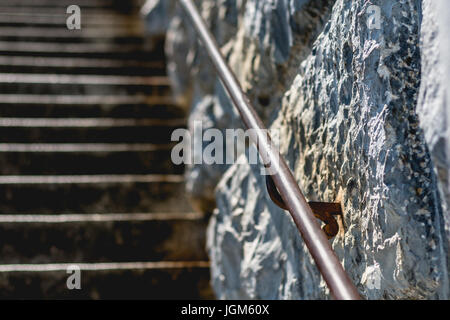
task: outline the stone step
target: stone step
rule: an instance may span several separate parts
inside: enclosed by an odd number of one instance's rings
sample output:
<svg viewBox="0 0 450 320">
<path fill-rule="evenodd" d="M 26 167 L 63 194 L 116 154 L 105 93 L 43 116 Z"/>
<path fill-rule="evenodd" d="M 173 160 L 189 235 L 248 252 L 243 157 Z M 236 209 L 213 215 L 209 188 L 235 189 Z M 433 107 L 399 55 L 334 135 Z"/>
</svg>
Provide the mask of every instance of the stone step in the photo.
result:
<svg viewBox="0 0 450 320">
<path fill-rule="evenodd" d="M 117 17 L 126 18 L 130 19 L 139 13 L 140 7 L 138 6 L 130 6 L 127 1 L 117 1 L 115 6 L 105 6 L 104 8 L 96 7 L 82 7 L 80 4 L 81 13 L 92 15 L 100 15 L 107 16 L 112 18 Z M 0 5 L 0 11 L 2 14 L 15 15 L 25 15 L 23 14 L 32 15 L 53 15 L 66 14 L 67 6 L 56 6 L 52 5 L 48 6 L 30 6 L 32 5 L 24 6 L 11 6 L 2 2 Z"/>
<path fill-rule="evenodd" d="M 99 213 L 118 212 L 128 212 L 132 213 L 141 212 L 191 212 L 192 209 L 185 195 L 182 175 L 161 175 L 83 175 L 61 176 L 0 176 L 0 212 L 6 212 L 10 214 L 32 213 L 37 214 L 47 214 L 55 211 L 62 214 L 75 212 L 82 213 L 95 212 Z"/>
<path fill-rule="evenodd" d="M 170 174 L 182 174 L 185 166 L 173 164 L 171 160 L 171 150 L 173 144 L 164 145 L 142 144 L 0 144 L 0 175 L 68 175 L 91 174 L 155 174 L 159 173 Z"/>
<path fill-rule="evenodd" d="M 24 83 L 36 85 L 43 84 L 64 84 L 69 85 L 69 84 L 92 85 L 107 85 L 111 86 L 118 85 L 133 85 L 156 86 L 169 86 L 170 84 L 169 79 L 164 76 L 145 77 L 139 76 L 118 76 L 96 75 L 82 75 L 48 74 L 34 74 L 12 73 L 0 73 L 0 84 L 13 83 L 17 83 L 19 84 Z"/>
<path fill-rule="evenodd" d="M 115 59 L 131 59 L 149 61 L 159 61 L 164 58 L 164 53 L 163 48 L 159 48 L 161 44 L 130 44 L 125 44 L 106 42 L 78 43 L 52 43 L 24 41 L 17 42 L 15 41 L 0 41 L 0 55 L 5 56 L 27 56 L 50 57 L 81 57 L 92 58 Z"/>
<path fill-rule="evenodd" d="M 67 21 L 68 15 L 64 12 L 57 14 L 36 15 L 30 14 L 5 14 L 0 11 L 0 26 L 16 27 L 21 26 L 35 26 L 42 27 L 65 28 L 67 27 Z M 142 30 L 143 26 L 143 22 L 138 19 L 133 19 L 131 20 L 127 17 L 121 17 L 102 14 L 97 15 L 87 14 L 83 14 L 82 19 L 82 28 L 87 27 L 114 28 L 124 28 L 132 30 Z"/>
<path fill-rule="evenodd" d="M 38 0 L 40 1 L 32 0 L 15 0 L 13 1 L 5 1 L 1 5 L 5 7 L 66 7 L 75 3 L 73 0 Z M 85 7 L 104 8 L 113 7 L 116 5 L 120 5 L 120 2 L 127 2 L 134 6 L 141 6 L 146 0 L 126 0 L 128 1 L 120 0 L 77 0 L 76 3 L 81 7 Z"/>
<path fill-rule="evenodd" d="M 0 92 L 5 93 L 49 94 L 53 93 L 86 95 L 93 94 L 130 94 L 143 93 L 151 95 L 169 95 L 169 83 L 168 77 L 160 76 L 151 76 L 147 77 L 139 76 L 122 76 L 90 75 L 72 75 L 50 74 L 30 74 L 8 73 L 2 73 L 0 76 Z"/>
<path fill-rule="evenodd" d="M 147 262 L 79 264 L 81 277 L 81 290 L 67 290 L 67 280 L 70 275 L 66 272 L 73 264 L 23 265 L 0 265 L 0 299 L 7 299 L 212 299 L 213 295 L 209 283 L 209 262 L 165 262 Z"/>
<path fill-rule="evenodd" d="M 16 0 L 0 2 L 0 137 L 0 298 L 44 299 L 182 299 L 213 298 L 209 281 L 209 265 L 205 249 L 206 217 L 194 212 L 185 194 L 183 166 L 175 166 L 170 159 L 172 144 L 170 138 L 174 129 L 186 127 L 185 113 L 170 97 L 170 84 L 165 74 L 164 40 L 147 38 L 144 31 L 145 23 L 137 16 L 143 1 L 105 0 Z M 80 5 L 82 12 L 82 30 L 67 30 L 65 8 L 72 4 Z M 81 269 L 81 290 L 69 290 L 66 285 L 68 267 L 76 263 Z"/>
<path fill-rule="evenodd" d="M 141 261 L 194 261 L 207 260 L 205 248 L 205 240 L 206 220 L 204 216 L 196 213 L 143 213 L 137 214 L 124 213 L 120 214 L 88 214 L 54 215 L 0 215 L 0 264 L 22 264 L 61 263 L 66 261 L 87 262 L 118 262 Z"/>
<path fill-rule="evenodd" d="M 180 118 L 184 117 L 185 113 L 183 109 L 175 105 L 173 99 L 168 96 L 162 96 L 152 97 L 144 95 L 135 95 L 131 96 L 127 95 L 90 96 L 70 95 L 32 95 L 0 94 L 0 117 L 45 117 L 54 118 L 58 117 L 71 118 L 95 118 L 99 117 L 108 118 L 157 118 L 161 119 Z"/>
<path fill-rule="evenodd" d="M 135 28 L 111 27 L 99 27 L 97 26 L 81 27 L 81 29 L 75 29 L 71 30 L 64 26 L 60 28 L 47 27 L 27 26 L 11 27 L 13 26 L 3 26 L 0 35 L 0 40 L 11 40 L 11 39 L 35 41 L 46 41 L 53 40 L 53 42 L 57 42 L 64 41 L 64 39 L 71 39 L 71 42 L 87 41 L 99 41 L 100 39 L 107 40 L 110 42 L 116 42 L 120 41 L 121 43 L 130 42 L 134 42 L 141 43 L 145 42 L 145 37 L 142 36 L 142 30 Z"/>
<path fill-rule="evenodd" d="M 45 95 L 55 93 L 63 95 L 68 95 L 72 94 L 77 95 L 107 95 L 114 94 L 123 95 L 128 94 L 132 95 L 139 94 L 146 94 L 152 96 L 167 96 L 170 92 L 169 86 L 163 85 L 133 84 L 104 84 L 100 83 L 94 84 L 81 83 L 75 84 L 53 83 L 23 83 L 15 82 L 8 83 L 0 82 L 0 90 L 5 93 L 36 94 L 40 94 Z"/>
<path fill-rule="evenodd" d="M 125 46 L 125 45 L 131 48 L 139 49 L 141 46 L 141 50 L 147 52 L 151 52 L 150 48 L 151 44 L 148 44 L 148 39 L 140 36 L 107 36 L 91 37 L 83 36 L 81 32 L 74 31 L 70 31 L 74 33 L 70 36 L 64 36 L 64 33 L 69 32 L 69 31 L 64 31 L 59 34 L 55 34 L 55 36 L 34 35 L 22 35 L 24 36 L 4 34 L 0 36 L 0 41 L 14 43 L 12 42 L 25 43 L 27 42 L 32 43 L 36 43 L 52 45 L 57 44 L 70 46 L 77 45 L 89 45 L 109 47 L 108 46 L 113 48 L 118 45 Z M 109 31 L 104 33 L 107 34 L 111 32 Z M 126 55 L 121 57 L 126 58 Z"/>
<path fill-rule="evenodd" d="M 47 44 L 51 45 L 56 44 L 69 45 L 67 46 L 78 45 L 101 45 L 108 46 L 123 45 L 128 45 L 132 48 L 137 48 L 141 47 L 141 50 L 149 51 L 151 44 L 146 42 L 150 41 L 146 38 L 141 36 L 126 35 L 126 33 L 139 33 L 136 31 L 128 31 L 126 32 L 121 29 L 106 30 L 102 36 L 102 29 L 95 26 L 89 29 L 95 28 L 96 32 L 89 35 L 88 33 L 75 30 L 69 30 L 65 27 L 57 28 L 48 28 L 56 30 L 53 35 L 49 34 L 29 33 L 31 34 L 19 33 L 10 33 L 0 34 L 0 41 L 24 43 L 25 42 Z M 17 29 L 27 28 L 18 26 Z M 29 28 L 38 28 L 32 26 Z M 107 27 L 103 29 L 109 29 Z"/>
<path fill-rule="evenodd" d="M 7 104 L 30 104 L 37 105 L 35 104 L 73 105 L 117 105 L 146 104 L 152 105 L 159 104 L 168 104 L 173 103 L 173 100 L 167 96 L 160 97 L 160 96 L 155 97 L 144 95 L 110 95 L 106 96 L 102 95 L 86 95 L 82 96 L 78 95 L 52 95 L 10 94 L 0 94 L 0 104 L 4 105 Z"/>
<path fill-rule="evenodd" d="M 186 120 L 182 118 L 176 119 L 135 119 L 113 118 L 0 118 L 0 143 L 109 143 L 147 143 L 166 144 L 171 142 L 171 136 L 173 131 L 178 128 L 183 128 Z"/>
<path fill-rule="evenodd" d="M 164 61 L 151 61 L 151 62 L 127 60 L 98 59 L 76 58 L 23 57 L 0 56 L 0 73 L 14 73 L 29 74 L 33 73 L 44 74 L 65 74 L 70 75 L 74 74 L 83 75 L 112 75 L 145 76 L 164 76 L 166 72 L 166 67 Z"/>
</svg>

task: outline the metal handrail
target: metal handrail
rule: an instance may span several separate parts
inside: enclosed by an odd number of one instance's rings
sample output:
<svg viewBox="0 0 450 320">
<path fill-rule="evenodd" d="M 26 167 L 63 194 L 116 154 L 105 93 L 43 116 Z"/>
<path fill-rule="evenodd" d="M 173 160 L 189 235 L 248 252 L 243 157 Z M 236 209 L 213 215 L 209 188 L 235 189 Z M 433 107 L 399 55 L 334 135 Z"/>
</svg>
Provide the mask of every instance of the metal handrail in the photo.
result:
<svg viewBox="0 0 450 320">
<path fill-rule="evenodd" d="M 333 250 L 325 234 L 320 227 L 311 208 L 308 204 L 286 163 L 272 142 L 268 133 L 235 76 L 225 61 L 216 42 L 199 13 L 192 0 L 178 0 L 181 6 L 187 14 L 199 36 L 225 88 L 238 111 L 245 126 L 249 129 L 253 129 L 255 133 L 249 137 L 256 145 L 264 164 L 270 163 L 274 172 L 270 177 L 273 181 L 283 201 L 286 208 L 290 213 L 319 270 L 327 284 L 333 297 L 340 300 L 357 300 L 361 298 L 355 286 L 347 275 Z"/>
</svg>

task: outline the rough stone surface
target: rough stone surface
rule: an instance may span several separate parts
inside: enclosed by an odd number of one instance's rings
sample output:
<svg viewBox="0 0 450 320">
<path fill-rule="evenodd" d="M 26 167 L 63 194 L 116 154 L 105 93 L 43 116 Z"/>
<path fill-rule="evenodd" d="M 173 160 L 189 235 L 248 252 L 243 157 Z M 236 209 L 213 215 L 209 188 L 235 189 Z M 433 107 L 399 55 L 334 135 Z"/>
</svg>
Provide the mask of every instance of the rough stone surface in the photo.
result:
<svg viewBox="0 0 450 320">
<path fill-rule="evenodd" d="M 325 1 L 277 0 L 218 1 L 204 0 L 197 3 L 219 42 L 226 57 L 263 120 L 278 132 L 281 149 L 307 199 L 319 201 L 341 201 L 344 208 L 345 232 L 332 240 L 332 245 L 361 294 L 368 299 L 449 299 L 448 264 L 448 245 L 445 235 L 446 200 L 448 187 L 446 123 L 435 122 L 445 105 L 445 72 L 440 78 L 431 74 L 447 67 L 435 54 L 437 37 L 446 35 L 434 31 L 433 21 L 445 22 L 445 18 L 432 19 L 430 1 L 415 0 L 347 0 Z M 270 202 L 258 166 L 236 165 L 230 166 L 193 166 L 189 172 L 192 193 L 209 211 L 214 203 L 212 188 L 222 176 L 216 188 L 216 207 L 208 231 L 208 246 L 212 264 L 212 280 L 218 298 L 285 299 L 312 299 L 329 297 L 326 287 L 289 215 Z M 173 74 L 191 104 L 191 119 L 202 119 L 205 127 L 239 127 L 237 117 L 188 28 L 182 26 L 183 18 L 178 14 L 172 21 L 168 34 L 168 53 L 178 62 Z M 380 10 L 380 28 L 376 27 L 373 4 Z M 442 79 L 441 86 L 433 83 L 437 79 Z M 447 5 L 438 0 L 436 6 Z"/>
<path fill-rule="evenodd" d="M 390 298 L 448 298 L 446 246 L 443 240 L 443 217 L 434 182 L 431 162 L 415 111 L 420 79 L 419 33 L 420 21 L 420 1 L 384 1 L 379 3 L 383 19 L 380 30 L 367 28 L 366 3 L 362 1 L 337 1 L 330 20 L 314 45 L 311 54 L 298 67 L 296 78 L 284 96 L 282 108 L 272 126 L 281 129 L 281 151 L 287 158 L 306 196 L 311 200 L 334 201 L 341 190 L 346 229 L 345 236 L 333 239 L 333 246 L 345 267 L 363 295 L 369 299 Z M 257 172 L 241 166 L 231 169 L 236 171 L 226 175 L 217 190 L 218 205 L 219 209 L 210 227 L 210 252 L 213 262 L 213 276 L 216 293 L 223 298 L 326 298 L 327 294 L 325 287 L 291 221 L 268 201 L 263 182 Z"/>
<path fill-rule="evenodd" d="M 146 29 L 147 33 L 151 36 L 159 36 L 163 35 L 167 32 L 168 26 L 170 22 L 170 13 L 172 9 L 173 11 L 174 2 L 170 1 L 151 0 L 147 0 L 143 6 L 142 5 L 141 14 L 143 15 L 146 25 Z"/>
<path fill-rule="evenodd" d="M 194 122 L 202 121 L 203 131 L 213 127 L 222 130 L 231 127 L 238 127 L 242 126 L 224 91 L 215 74 L 208 57 L 197 41 L 197 37 L 180 8 L 176 8 L 167 33 L 166 44 L 166 50 L 168 58 L 168 73 L 172 81 L 175 97 L 179 103 L 190 109 L 190 115 L 188 121 L 188 129 L 193 137 L 194 131 Z M 224 164 L 203 165 L 191 164 L 186 166 L 186 188 L 191 197 L 194 207 L 203 212 L 211 212 L 215 208 L 214 187 L 228 166 Z M 226 19 L 227 13 L 220 13 L 222 19 L 217 19 L 218 14 L 217 9 L 220 2 L 210 0 L 200 2 L 200 8 L 210 29 L 223 31 L 233 29 L 234 19 Z M 218 40 L 223 44 L 232 33 L 224 34 Z M 233 5 L 233 1 L 228 1 L 229 5 Z M 194 153 L 194 157 L 199 156 Z"/>
<path fill-rule="evenodd" d="M 312 1 L 293 1 L 277 0 L 271 1 L 203 0 L 196 3 L 222 49 L 222 53 L 226 56 L 246 92 L 262 118 L 267 124 L 273 115 L 273 110 L 280 106 L 283 93 L 296 74 L 296 66 L 309 53 L 311 44 L 320 30 L 331 5 L 331 0 Z M 223 131 L 228 128 L 242 128 L 242 124 L 236 112 L 215 73 L 203 49 L 196 40 L 195 34 L 180 9 L 176 9 L 168 29 L 166 49 L 169 60 L 168 70 L 178 102 L 187 106 L 191 110 L 188 126 L 192 135 L 194 121 L 202 120 L 204 130 L 214 127 Z M 201 165 L 192 165 L 187 168 L 187 189 L 190 193 L 196 207 L 203 211 L 212 211 L 215 207 L 214 188 L 222 175 L 229 167 L 228 165 L 214 164 L 209 166 Z"/>
<path fill-rule="evenodd" d="M 450 186 L 449 182 L 450 154 L 450 130 L 448 125 L 450 121 L 450 91 L 448 87 L 450 79 L 450 2 L 443 0 L 434 1 L 427 0 L 423 2 L 423 20 L 421 34 L 422 60 L 422 74 L 420 94 L 417 110 L 433 162 L 435 167 L 442 204 L 445 215 L 447 235 L 450 241 L 450 217 L 449 213 L 450 203 Z"/>
</svg>

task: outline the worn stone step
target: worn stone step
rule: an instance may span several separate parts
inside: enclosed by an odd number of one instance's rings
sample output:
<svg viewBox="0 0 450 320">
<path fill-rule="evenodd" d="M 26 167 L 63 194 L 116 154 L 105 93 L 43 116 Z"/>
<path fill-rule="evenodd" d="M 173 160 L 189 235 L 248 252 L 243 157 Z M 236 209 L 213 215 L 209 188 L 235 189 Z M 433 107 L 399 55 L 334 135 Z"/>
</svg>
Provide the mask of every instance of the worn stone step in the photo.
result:
<svg viewBox="0 0 450 320">
<path fill-rule="evenodd" d="M 164 76 L 166 72 L 166 67 L 164 61 L 143 61 L 123 60 L 101 59 L 73 58 L 26 57 L 22 57 L 0 56 L 0 73 L 13 73 L 28 74 L 32 73 L 45 74 L 65 74 L 70 75 L 74 74 L 83 75 L 106 75 L 151 76 Z"/>
<path fill-rule="evenodd" d="M 76 75 L 54 74 L 37 74 L 15 73 L 0 73 L 0 83 L 24 83 L 37 85 L 42 84 L 71 84 L 94 85 L 134 85 L 157 86 L 169 86 L 170 84 L 169 79 L 164 76 L 145 77 L 139 76 L 119 76 L 97 75 Z"/>
<path fill-rule="evenodd" d="M 209 283 L 209 266 L 204 248 L 206 223 L 205 216 L 194 213 L 185 195 L 182 167 L 173 165 L 170 159 L 170 137 L 173 129 L 185 127 L 185 114 L 169 97 L 169 83 L 165 73 L 164 40 L 146 38 L 144 32 L 145 23 L 139 20 L 140 3 L 121 0 L 80 0 L 74 3 L 68 0 L 15 0 L 0 2 L 0 137 L 0 256 L 0 298 L 83 298 L 100 299 L 115 298 L 192 299 L 213 297 Z M 70 4 L 80 5 L 82 10 L 82 29 L 69 31 L 66 27 L 66 7 Z M 67 290 L 67 266 L 76 262 L 81 269 L 81 290 Z"/>
<path fill-rule="evenodd" d="M 170 91 L 168 78 L 164 76 L 147 76 L 149 77 L 137 76 L 77 75 L 45 74 L 32 74 L 4 73 L 0 75 L 0 89 L 2 93 L 52 94 L 50 93 L 86 95 L 93 94 L 131 94 L 142 93 L 161 96 L 168 95 Z"/>
<path fill-rule="evenodd" d="M 0 26 L 35 26 L 44 27 L 63 28 L 67 28 L 67 20 L 68 16 L 66 13 L 41 15 L 29 14 L 7 14 L 0 12 Z M 97 15 L 87 14 L 83 14 L 82 19 L 82 27 L 124 28 L 132 30 L 143 30 L 143 22 L 139 19 L 130 19 L 127 17 L 118 18 L 117 16 L 110 16 L 102 14 Z"/>
<path fill-rule="evenodd" d="M 190 204 L 185 196 L 183 180 L 183 176 L 179 175 L 84 175 L 62 176 L 0 176 L 0 212 L 6 212 L 12 214 L 26 213 L 47 214 L 52 212 L 65 213 L 83 213 L 96 212 L 100 213 L 117 212 L 156 212 L 160 211 L 169 212 L 188 212 L 192 211 Z"/>
<path fill-rule="evenodd" d="M 116 94 L 123 95 L 128 94 L 132 95 L 137 94 L 144 94 L 158 96 L 165 96 L 170 94 L 170 88 L 165 85 L 132 84 L 110 84 L 94 83 L 90 84 L 84 83 L 69 84 L 59 83 L 17 83 L 8 83 L 0 82 L 0 91 L 6 93 L 15 93 L 40 94 L 45 95 L 55 93 L 64 95 L 68 95 L 72 94 L 77 95 L 105 95 Z"/>
<path fill-rule="evenodd" d="M 43 32 L 48 32 L 40 34 L 36 32 L 7 32 L 0 34 L 0 41 L 15 42 L 23 43 L 24 42 L 29 42 L 53 45 L 54 43 L 65 45 L 102 45 L 128 45 L 148 51 L 151 45 L 148 41 L 151 40 L 142 36 L 132 35 L 142 33 L 135 30 L 125 31 L 121 28 L 100 28 L 93 26 L 88 29 L 95 29 L 95 32 L 81 31 L 87 28 L 79 30 L 68 30 L 67 27 L 55 28 L 51 27 L 46 29 L 55 30 L 51 35 L 49 31 L 41 31 Z M 33 26 L 27 27 L 20 26 L 14 28 L 21 29 L 28 28 L 45 29 Z M 3 26 L 2 29 L 8 29 L 12 28 Z M 102 33 L 103 29 L 107 30 Z"/>
<path fill-rule="evenodd" d="M 0 144 L 0 175 L 60 175 L 95 174 L 155 174 L 159 173 L 170 174 L 182 174 L 184 169 L 183 165 L 175 165 L 171 160 L 171 150 L 173 144 L 164 145 L 144 144 L 36 144 Z"/>
<path fill-rule="evenodd" d="M 4 105 L 7 104 L 31 104 L 35 105 L 38 104 L 43 105 L 43 104 L 66 105 L 120 105 L 143 104 L 153 105 L 156 104 L 170 104 L 174 102 L 170 97 L 166 96 L 161 97 L 159 96 L 155 97 L 144 95 L 114 95 L 110 96 L 98 95 L 90 95 L 86 96 L 74 95 L 42 95 L 20 94 L 0 94 L 0 104 Z"/>
<path fill-rule="evenodd" d="M 131 5 L 126 1 L 116 1 L 117 5 L 113 6 L 105 6 L 104 8 L 94 7 L 84 7 L 80 6 L 81 12 L 86 14 L 93 15 L 101 15 L 113 17 L 119 17 L 124 18 L 128 16 L 128 18 L 135 16 L 139 13 L 140 7 Z M 61 6 L 57 7 L 53 6 L 12 6 L 2 3 L 0 5 L 0 12 L 11 15 L 18 14 L 25 15 L 23 14 L 34 15 L 51 15 L 66 14 L 66 6 Z"/>
<path fill-rule="evenodd" d="M 151 61 L 160 60 L 164 58 L 164 53 L 162 44 L 136 44 L 125 44 L 106 42 L 78 43 L 52 43 L 24 41 L 17 42 L 15 41 L 0 41 L 0 55 L 5 56 L 27 56 L 50 57 L 80 57 L 93 58 L 116 59 L 131 59 Z"/>
<path fill-rule="evenodd" d="M 173 99 L 168 96 L 162 96 L 152 97 L 144 95 L 137 95 L 131 96 L 125 95 L 91 96 L 69 95 L 32 95 L 0 94 L 0 117 L 12 118 L 17 117 L 82 118 L 86 117 L 91 118 L 101 117 L 108 118 L 156 118 L 160 119 L 181 118 L 185 116 L 185 111 L 181 108 L 175 105 Z"/>
<path fill-rule="evenodd" d="M 122 42 L 125 42 L 126 38 L 131 40 L 134 39 L 139 39 L 135 42 L 143 43 L 145 40 L 142 30 L 137 28 L 132 28 L 114 27 L 110 26 L 106 27 L 91 26 L 82 27 L 79 29 L 68 29 L 67 26 L 61 28 L 57 28 L 37 26 L 22 26 L 18 27 L 6 26 L 1 27 L 0 40 L 18 39 L 31 40 L 36 39 L 36 41 L 48 41 L 48 39 L 53 39 L 55 43 L 65 39 L 72 39 L 72 41 L 82 41 L 83 39 L 93 41 L 93 40 L 98 41 L 101 39 L 107 39 L 112 42 L 117 42 L 116 39 L 123 39 Z"/>
<path fill-rule="evenodd" d="M 73 0 L 38 0 L 40 1 L 32 0 L 15 0 L 13 1 L 4 1 L 0 4 L 5 7 L 66 7 L 75 3 Z M 76 4 L 84 8 L 85 7 L 104 8 L 113 7 L 120 4 L 120 2 L 127 2 L 131 5 L 135 6 L 139 6 L 143 4 L 146 0 L 129 0 L 125 1 L 121 0 L 76 0 Z"/>
<path fill-rule="evenodd" d="M 0 215 L 0 264 L 17 264 L 62 263 L 66 261 L 89 262 L 167 261 L 194 261 L 207 260 L 205 249 L 205 240 L 206 220 L 203 215 L 195 213 L 123 213 L 121 214 L 82 214 L 60 215 Z"/>
<path fill-rule="evenodd" d="M 67 280 L 70 275 L 66 272 L 72 264 L 25 265 L 0 265 L 0 299 L 7 299 L 210 299 L 214 297 L 209 283 L 210 279 L 208 262 L 166 262 L 109 263 L 95 264 L 79 264 L 81 277 L 81 290 L 67 290 Z"/>
<path fill-rule="evenodd" d="M 113 118 L 0 118 L 0 143 L 70 143 L 137 143 L 141 142 L 162 144 L 160 143 L 170 143 L 173 130 L 183 127 L 185 122 L 184 118 L 174 119 L 135 119 Z"/>
<path fill-rule="evenodd" d="M 148 39 L 140 36 L 104 36 L 92 37 L 84 36 L 81 32 L 71 31 L 73 34 L 69 36 L 64 36 L 65 30 L 64 32 L 60 32 L 54 36 L 34 35 L 12 35 L 6 34 L 0 36 L 0 41 L 24 43 L 25 42 L 47 44 L 52 45 L 57 44 L 70 46 L 77 45 L 111 46 L 113 48 L 118 45 L 124 46 L 126 45 L 132 48 L 137 48 L 141 47 L 142 51 L 150 52 L 150 44 L 147 44 Z M 107 34 L 111 32 L 104 32 Z M 126 56 L 122 57 L 126 59 Z"/>
</svg>

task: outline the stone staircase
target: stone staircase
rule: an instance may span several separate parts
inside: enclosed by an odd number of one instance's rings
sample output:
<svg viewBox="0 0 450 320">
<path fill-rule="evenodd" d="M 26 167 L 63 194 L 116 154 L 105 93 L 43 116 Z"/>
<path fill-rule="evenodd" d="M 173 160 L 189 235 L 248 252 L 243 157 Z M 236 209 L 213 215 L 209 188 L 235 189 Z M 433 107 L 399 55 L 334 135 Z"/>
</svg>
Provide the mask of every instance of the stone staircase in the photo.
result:
<svg viewBox="0 0 450 320">
<path fill-rule="evenodd" d="M 152 299 L 213 298 L 209 284 L 209 266 L 204 247 L 207 218 L 193 211 L 184 195 L 183 167 L 174 165 L 170 159 L 172 130 L 185 126 L 185 114 L 171 101 L 169 84 L 165 72 L 163 39 L 147 39 L 138 12 L 140 3 L 122 0 L 76 0 L 81 9 L 81 30 L 67 30 L 66 25 L 68 0 L 0 0 L 0 298 L 23 298 Z M 66 271 L 71 264 L 81 269 L 81 289 L 70 290 L 65 282 L 73 274 Z"/>
</svg>

